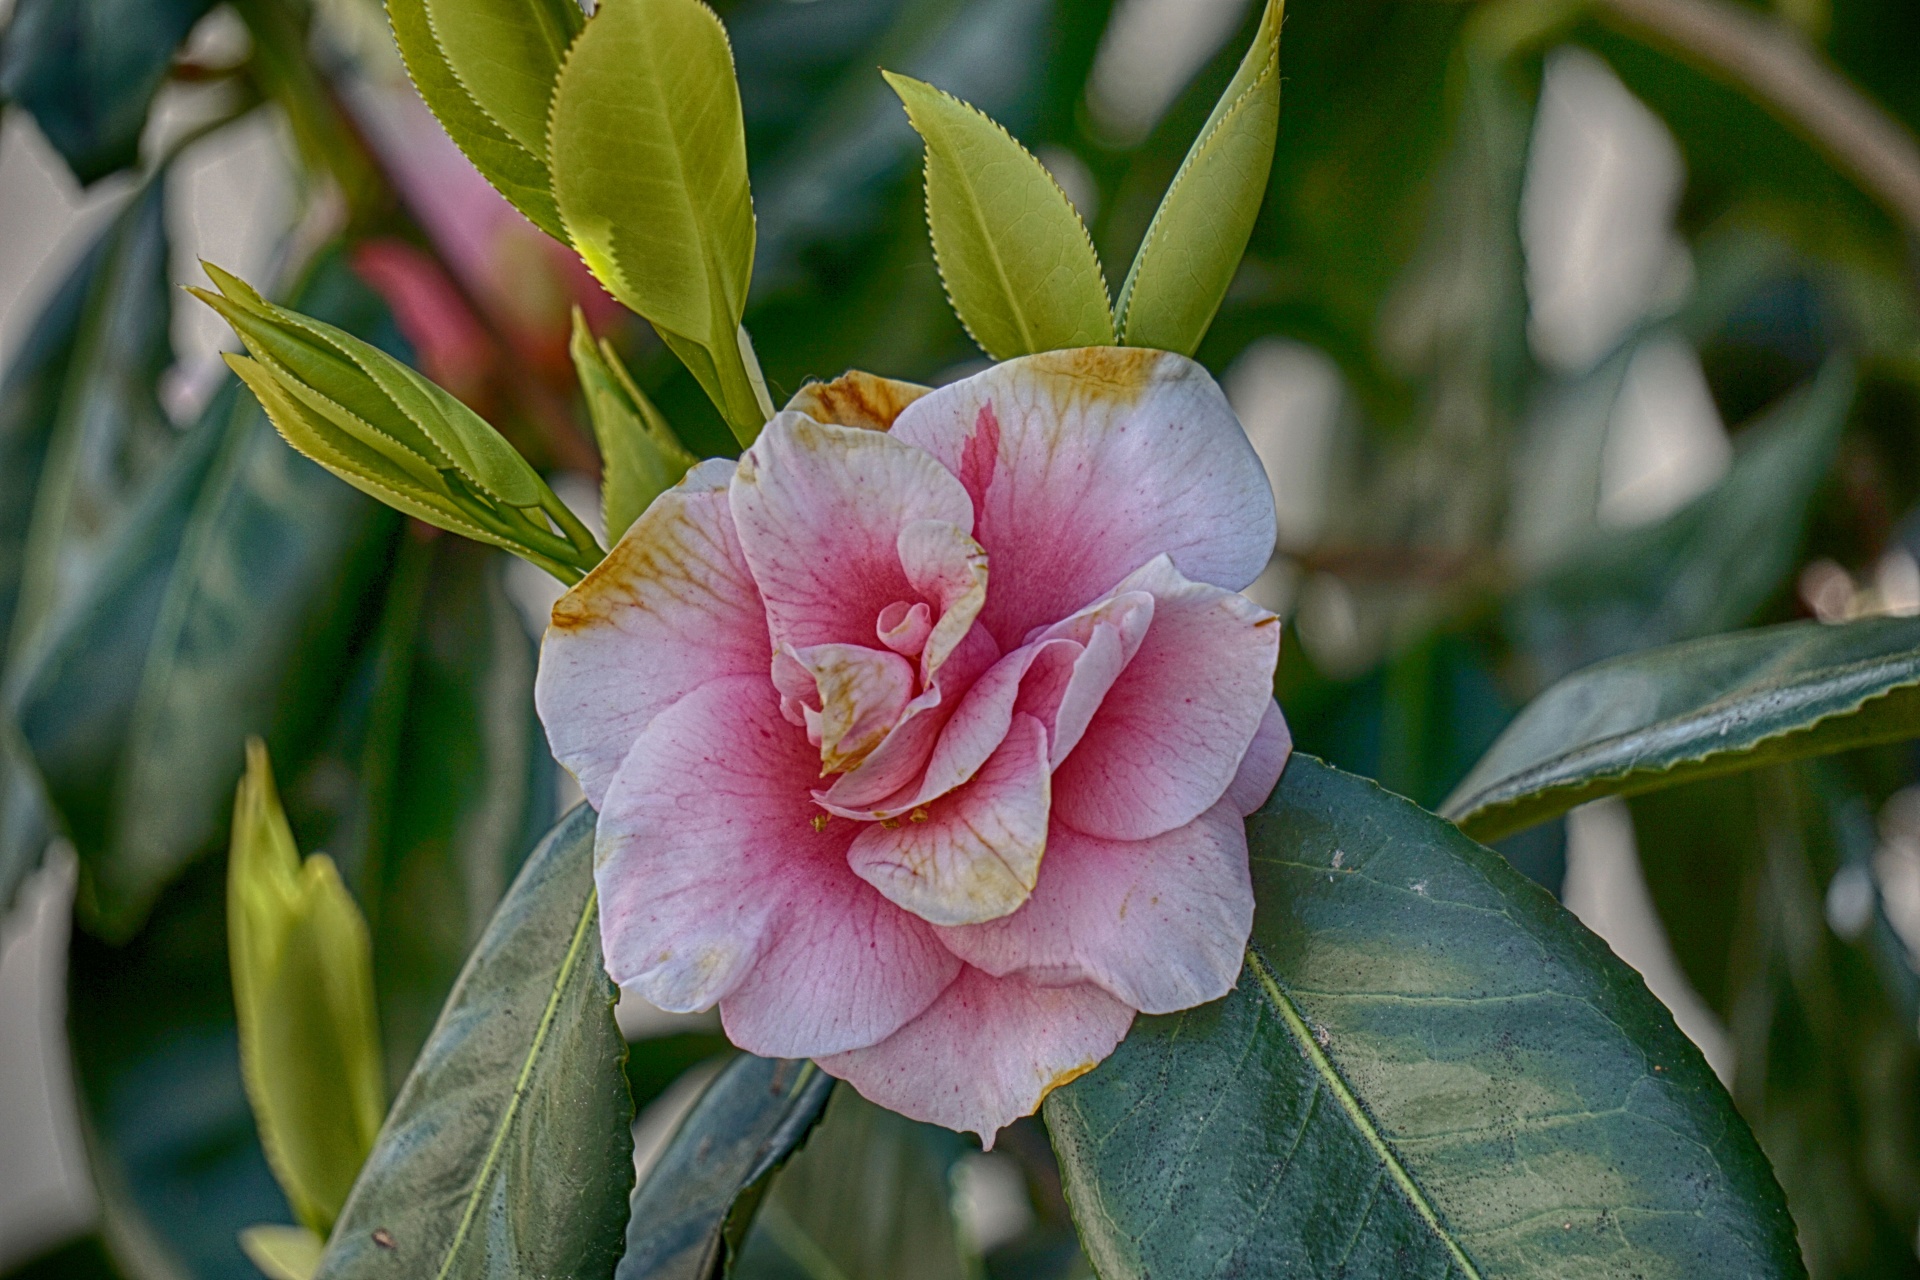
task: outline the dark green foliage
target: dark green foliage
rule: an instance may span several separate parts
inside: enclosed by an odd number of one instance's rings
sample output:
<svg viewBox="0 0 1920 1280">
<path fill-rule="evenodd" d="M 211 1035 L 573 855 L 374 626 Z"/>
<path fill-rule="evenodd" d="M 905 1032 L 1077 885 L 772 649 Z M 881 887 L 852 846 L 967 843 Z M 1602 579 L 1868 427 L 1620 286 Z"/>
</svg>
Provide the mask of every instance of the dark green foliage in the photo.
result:
<svg viewBox="0 0 1920 1280">
<path fill-rule="evenodd" d="M 214 0 L 20 0 L 0 40 L 0 97 L 27 109 L 83 184 L 134 164 L 150 101 L 164 79 L 176 48 Z"/>
<path fill-rule="evenodd" d="M 317 1280 L 383 1276 L 498 1277 L 609 1276 L 619 1253 L 632 1165 L 632 1107 L 621 1065 L 627 1051 L 611 1015 L 615 992 L 601 965 L 596 901 L 592 880 L 593 813 L 582 805 L 561 822 L 531 856 L 471 956 L 393 1109 L 332 1234 Z"/>
<path fill-rule="evenodd" d="M 1543 892 L 1447 824 L 1365 782 L 1298 754 L 1249 830 L 1259 910 L 1248 964 L 1233 995 L 1185 1014 L 1143 1020 L 1110 1060 L 1048 1101 L 1046 1112 L 1087 1250 L 1104 1277 L 1212 1275 L 1223 1265 L 1249 1273 L 1539 1277 L 1576 1274 L 1796 1276 L 1802 1272 L 1785 1203 L 1760 1151 L 1702 1058 L 1633 974 Z"/>
<path fill-rule="evenodd" d="M 765 1059 L 743 1054 L 735 1056 L 707 1087 L 658 1156 L 645 1180 L 635 1186 L 616 1280 L 706 1280 L 721 1275 L 746 1232 L 774 1174 L 812 1130 L 834 1089 L 834 1080 L 810 1062 Z"/>
</svg>

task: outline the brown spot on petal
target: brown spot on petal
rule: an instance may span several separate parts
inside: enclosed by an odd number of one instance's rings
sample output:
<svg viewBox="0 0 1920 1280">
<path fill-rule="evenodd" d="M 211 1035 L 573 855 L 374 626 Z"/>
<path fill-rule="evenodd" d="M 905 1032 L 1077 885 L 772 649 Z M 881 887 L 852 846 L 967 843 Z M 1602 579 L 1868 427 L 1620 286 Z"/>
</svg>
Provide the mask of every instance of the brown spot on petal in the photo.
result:
<svg viewBox="0 0 1920 1280">
<path fill-rule="evenodd" d="M 1098 1063 L 1090 1060 L 1081 1064 L 1071 1067 L 1055 1075 L 1042 1090 L 1039 1101 L 1043 1101 L 1053 1091 L 1068 1084 L 1093 1070 Z"/>
<path fill-rule="evenodd" d="M 1044 353 L 1031 357 L 1027 367 L 1057 398 L 1069 402 L 1086 396 L 1123 405 L 1139 400 L 1154 380 L 1155 371 L 1166 354 L 1155 349 L 1131 347 L 1090 347 Z"/>
<path fill-rule="evenodd" d="M 925 386 L 881 377 L 855 370 L 829 382 L 811 382 L 804 385 L 785 406 L 787 410 L 803 412 L 818 422 L 849 427 L 887 431 L 906 407 L 931 391 Z"/>
</svg>

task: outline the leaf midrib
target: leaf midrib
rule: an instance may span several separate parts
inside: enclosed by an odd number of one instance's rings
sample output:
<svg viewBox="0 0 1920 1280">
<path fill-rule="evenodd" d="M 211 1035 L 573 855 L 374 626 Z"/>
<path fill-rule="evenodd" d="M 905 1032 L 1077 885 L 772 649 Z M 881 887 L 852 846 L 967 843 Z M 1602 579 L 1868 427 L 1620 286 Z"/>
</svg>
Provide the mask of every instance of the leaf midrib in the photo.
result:
<svg viewBox="0 0 1920 1280">
<path fill-rule="evenodd" d="M 1623 781 L 1636 775 L 1665 773 L 1722 756 L 1744 756 L 1786 739 L 1813 733 L 1834 721 L 1859 716 L 1870 704 L 1920 688 L 1920 673 L 1876 688 L 1875 679 L 1887 668 L 1912 664 L 1912 655 L 1900 655 L 1898 659 L 1856 668 L 1854 684 L 1867 686 L 1857 699 L 1808 720 L 1748 739 L 1733 747 L 1712 746 L 1658 763 L 1628 756 L 1624 766 L 1581 772 L 1587 762 L 1603 763 L 1620 755 L 1623 745 L 1661 737 L 1693 742 L 1695 733 L 1704 738 L 1712 721 L 1758 696 L 1750 691 L 1736 691 L 1701 707 L 1601 738 L 1513 773 L 1479 790 L 1460 810 L 1443 804 L 1443 815 L 1465 825 L 1485 815 L 1595 783 Z M 1802 682 L 1795 687 L 1806 690 L 1798 699 L 1782 699 L 1786 707 L 1796 709 L 1834 698 L 1833 686 L 1848 683 L 1835 676 L 1817 687 Z"/>
<path fill-rule="evenodd" d="M 499 1122 L 492 1142 L 468 1195 L 461 1219 L 448 1245 L 443 1263 L 436 1273 L 436 1280 L 447 1280 L 476 1217 L 487 1186 L 527 1092 L 531 1075 L 555 1020 L 566 984 L 577 965 L 595 915 L 597 896 L 597 886 L 588 895 L 568 949 L 557 974 L 539 1024 L 515 1082 L 513 1092 Z"/>
<path fill-rule="evenodd" d="M 1368 1142 L 1378 1159 L 1433 1234 L 1444 1245 L 1468 1280 L 1484 1280 L 1483 1276 L 1441 1220 L 1439 1214 L 1397 1156 L 1348 1085 L 1321 1048 L 1298 1009 L 1280 987 L 1269 966 L 1256 949 L 1248 947 L 1245 964 L 1254 973 L 1290 1035 L 1357 1130 Z"/>
</svg>

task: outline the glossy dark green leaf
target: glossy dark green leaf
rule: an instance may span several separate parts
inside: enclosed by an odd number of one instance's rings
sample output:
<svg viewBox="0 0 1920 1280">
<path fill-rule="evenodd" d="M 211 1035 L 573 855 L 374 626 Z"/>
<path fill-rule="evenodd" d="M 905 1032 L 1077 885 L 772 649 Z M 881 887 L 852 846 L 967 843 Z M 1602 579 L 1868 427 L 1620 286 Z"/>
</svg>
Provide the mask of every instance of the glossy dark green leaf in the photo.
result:
<svg viewBox="0 0 1920 1280">
<path fill-rule="evenodd" d="M 810 1062 L 766 1059 L 741 1054 L 728 1064 L 704 1091 L 633 1194 L 616 1280 L 711 1280 L 719 1275 L 740 1243 L 772 1175 L 806 1137 L 821 1115 L 836 1082 Z"/>
<path fill-rule="evenodd" d="M 609 1275 L 618 1256 L 632 1171 L 631 1104 L 621 1066 L 626 1052 L 611 1011 L 616 992 L 602 969 L 592 869 L 594 814 L 581 805 L 558 825 L 529 859 L 473 953 L 396 1103 L 332 1234 L 317 1280 L 359 1277 L 528 1277 Z"/>
<path fill-rule="evenodd" d="M 817 1127 L 798 1154 L 776 1176 L 753 1221 L 732 1274 L 739 1280 L 897 1280 L 969 1280 L 980 1264 L 963 1248 L 955 1223 L 950 1175 L 954 1160 L 966 1149 L 953 1132 L 917 1123 L 868 1102 L 850 1088 L 836 1089 Z"/>
<path fill-rule="evenodd" d="M 1108 1062 L 1050 1097 L 1045 1110 L 1087 1252 L 1105 1279 L 1251 1274 L 1538 1277 L 1571 1275 L 1802 1276 L 1791 1220 L 1765 1160 L 1709 1067 L 1638 978 L 1543 891 L 1445 822 L 1361 780 L 1296 753 L 1272 799 L 1248 822 L 1258 911 L 1249 959 L 1236 990 L 1224 1000 L 1175 1016 L 1142 1019 Z"/>
<path fill-rule="evenodd" d="M 214 0 L 19 0 L 0 40 L 0 96 L 28 110 L 83 184 L 134 164 L 149 104 L 165 77 L 176 47 Z"/>
<path fill-rule="evenodd" d="M 1882 618 L 1835 625 L 1806 622 L 1728 634 L 1628 655 L 1576 673 L 1557 683 L 1523 710 L 1440 809 L 1470 835 L 1485 841 L 1531 825 L 1606 794 L 1638 794 L 1702 777 L 1920 735 L 1920 619 Z"/>
<path fill-rule="evenodd" d="M 1861 786 L 1873 753 L 1773 766 L 1635 797 L 1630 802 L 1642 870 L 1677 957 L 1696 990 L 1724 1021 L 1730 1047 L 1732 1094 L 1779 1174 L 1813 1275 L 1843 1280 L 1914 1275 L 1912 1194 L 1920 1159 L 1911 1100 L 1920 1092 L 1920 1037 L 1915 1031 L 1916 981 L 1907 952 L 1879 905 L 1890 886 L 1879 879 L 1872 809 L 1884 788 Z M 1859 916 L 1835 930 L 1827 905 L 1842 877 L 1866 891 Z"/>
<path fill-rule="evenodd" d="M 1662 522 L 1595 539 L 1514 597 L 1510 621 L 1544 674 L 1553 678 L 1622 653 L 1733 629 L 1746 622 L 1792 569 L 1811 501 L 1824 480 L 1854 395 L 1855 380 L 1850 361 L 1836 356 L 1812 383 L 1796 391 L 1741 433 L 1732 470 L 1719 484 Z"/>
</svg>

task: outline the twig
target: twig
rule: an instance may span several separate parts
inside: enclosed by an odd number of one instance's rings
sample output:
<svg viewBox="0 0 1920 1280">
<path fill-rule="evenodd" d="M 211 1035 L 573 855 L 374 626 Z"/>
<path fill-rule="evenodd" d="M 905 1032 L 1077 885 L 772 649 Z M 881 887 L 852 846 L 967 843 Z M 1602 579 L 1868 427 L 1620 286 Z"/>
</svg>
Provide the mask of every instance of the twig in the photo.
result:
<svg viewBox="0 0 1920 1280">
<path fill-rule="evenodd" d="M 1920 147 L 1910 132 L 1825 60 L 1792 27 L 1724 0 L 1595 0 L 1597 9 L 1637 35 L 1648 37 L 1736 83 L 1825 152 L 1904 225 L 1910 234 L 1920 239 Z"/>
</svg>

